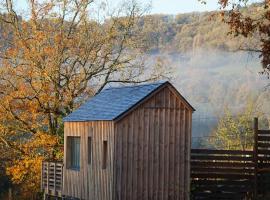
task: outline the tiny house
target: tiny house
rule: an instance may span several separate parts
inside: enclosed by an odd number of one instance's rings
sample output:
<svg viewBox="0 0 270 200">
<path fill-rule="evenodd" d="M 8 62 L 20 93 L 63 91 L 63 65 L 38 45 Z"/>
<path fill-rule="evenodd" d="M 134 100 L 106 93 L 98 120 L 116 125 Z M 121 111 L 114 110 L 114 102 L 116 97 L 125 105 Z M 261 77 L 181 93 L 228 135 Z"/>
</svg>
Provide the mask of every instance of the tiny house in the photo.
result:
<svg viewBox="0 0 270 200">
<path fill-rule="evenodd" d="M 64 155 L 62 195 L 75 198 L 89 200 L 143 200 L 160 199 L 165 200 L 174 199 L 189 200 L 190 172 L 190 159 L 192 115 L 194 109 L 180 93 L 168 82 L 158 82 L 143 85 L 109 88 L 102 91 L 84 104 L 64 119 Z"/>
</svg>

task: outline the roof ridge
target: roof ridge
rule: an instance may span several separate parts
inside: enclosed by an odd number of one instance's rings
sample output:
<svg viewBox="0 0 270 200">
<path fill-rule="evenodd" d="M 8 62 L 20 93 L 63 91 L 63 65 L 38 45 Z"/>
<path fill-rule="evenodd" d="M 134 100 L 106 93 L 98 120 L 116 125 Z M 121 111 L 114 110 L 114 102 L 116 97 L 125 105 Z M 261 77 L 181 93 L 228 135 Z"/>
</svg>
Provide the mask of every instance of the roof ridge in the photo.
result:
<svg viewBox="0 0 270 200">
<path fill-rule="evenodd" d="M 163 81 L 158 81 L 150 83 L 139 84 L 135 85 L 126 85 L 111 87 L 104 89 L 105 92 L 105 90 L 118 89 L 126 88 L 139 87 L 152 85 L 163 84 L 169 81 L 161 80 Z"/>
</svg>

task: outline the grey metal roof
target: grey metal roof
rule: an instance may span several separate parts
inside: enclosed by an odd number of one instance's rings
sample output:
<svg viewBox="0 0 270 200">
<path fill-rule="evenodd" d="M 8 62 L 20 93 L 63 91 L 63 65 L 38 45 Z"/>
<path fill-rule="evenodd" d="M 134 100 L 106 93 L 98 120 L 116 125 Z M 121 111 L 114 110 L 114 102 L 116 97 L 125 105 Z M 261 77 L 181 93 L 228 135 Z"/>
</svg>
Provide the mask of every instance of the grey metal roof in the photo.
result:
<svg viewBox="0 0 270 200">
<path fill-rule="evenodd" d="M 114 120 L 119 116 L 127 111 L 138 103 L 161 86 L 168 82 L 157 82 L 149 84 L 130 86 L 110 88 L 104 90 L 95 96 L 89 99 L 86 103 L 81 106 L 76 110 L 66 117 L 64 119 L 65 122 L 72 121 L 85 121 L 108 120 Z"/>
</svg>

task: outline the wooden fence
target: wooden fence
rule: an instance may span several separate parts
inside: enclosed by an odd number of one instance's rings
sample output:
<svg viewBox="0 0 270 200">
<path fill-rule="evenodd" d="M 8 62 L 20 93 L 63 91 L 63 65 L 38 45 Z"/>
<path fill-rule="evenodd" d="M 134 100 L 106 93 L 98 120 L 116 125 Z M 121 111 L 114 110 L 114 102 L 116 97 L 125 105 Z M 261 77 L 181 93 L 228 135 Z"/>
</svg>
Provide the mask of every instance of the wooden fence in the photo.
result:
<svg viewBox="0 0 270 200">
<path fill-rule="evenodd" d="M 41 188 L 44 193 L 44 194 L 61 197 L 62 195 L 63 174 L 63 163 L 59 162 L 54 162 L 44 161 L 42 164 L 41 184 Z"/>
<path fill-rule="evenodd" d="M 255 169 L 255 165 L 253 161 L 253 151 L 245 151 L 213 150 L 193 149 L 191 153 L 191 179 L 192 183 L 191 186 L 192 195 L 193 199 L 239 199 L 237 200 L 243 199 L 246 197 L 252 197 L 255 184 L 254 179 Z"/>
<path fill-rule="evenodd" d="M 265 199 L 268 194 L 267 193 L 270 187 L 270 130 L 258 130 L 258 119 L 254 119 L 254 147 L 252 151 L 230 150 L 191 149 L 191 199 L 197 200 L 206 199 L 226 199 L 228 200 L 235 199 L 239 200 L 243 199 L 247 200 L 252 199 Z"/>
<path fill-rule="evenodd" d="M 270 199 L 270 194 L 269 196 L 270 188 L 270 138 L 270 130 L 259 130 L 258 127 L 258 121 L 259 120 L 255 119 L 255 129 L 254 127 L 255 133 L 255 154 L 257 162 L 257 189 L 258 187 L 257 194 L 258 198 L 263 199 Z"/>
</svg>

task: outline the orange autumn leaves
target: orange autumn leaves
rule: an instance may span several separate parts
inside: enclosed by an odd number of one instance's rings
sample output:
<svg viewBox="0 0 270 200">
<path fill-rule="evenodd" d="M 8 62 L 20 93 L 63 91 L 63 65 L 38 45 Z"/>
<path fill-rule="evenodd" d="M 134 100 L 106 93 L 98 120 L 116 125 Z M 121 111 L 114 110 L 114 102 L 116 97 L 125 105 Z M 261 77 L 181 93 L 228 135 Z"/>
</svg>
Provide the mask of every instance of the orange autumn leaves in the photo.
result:
<svg viewBox="0 0 270 200">
<path fill-rule="evenodd" d="M 41 166 L 42 161 L 55 151 L 55 147 L 58 143 L 58 139 L 55 136 L 43 133 L 39 133 L 32 136 L 30 140 L 25 141 L 21 141 L 21 143 L 14 144 L 21 152 L 20 158 L 14 157 L 12 161 L 12 165 L 8 166 L 6 169 L 6 173 L 11 177 L 11 181 L 16 185 L 20 186 L 20 190 L 21 198 L 27 199 L 38 191 L 39 191 L 40 174 Z"/>
<path fill-rule="evenodd" d="M 20 191 L 21 199 L 28 199 L 31 197 L 36 199 L 36 193 L 40 188 L 39 182 L 40 184 L 41 178 L 40 174 L 41 168 L 41 164 L 43 160 L 48 158 L 48 154 L 52 154 L 56 150 L 55 147 L 59 142 L 56 137 L 48 134 L 40 133 L 35 135 L 31 141 L 24 144 L 19 145 L 21 150 L 25 153 L 19 159 L 14 159 L 12 165 L 6 168 L 7 175 L 11 177 L 13 184 L 20 186 Z M 62 159 L 63 154 L 60 152 L 55 159 Z"/>
<path fill-rule="evenodd" d="M 241 35 L 245 37 L 250 37 L 254 36 L 260 39 L 260 44 L 259 48 L 253 47 L 255 46 L 250 45 L 250 47 L 244 50 L 240 45 L 239 49 L 257 53 L 260 55 L 260 56 L 263 69 L 261 73 L 265 75 L 270 79 L 270 28 L 269 30 L 270 24 L 270 0 L 265 0 L 260 2 L 260 12 L 254 13 L 253 17 L 248 16 L 242 13 L 240 9 L 244 10 L 247 5 L 252 2 L 248 0 L 243 1 L 243 0 L 234 1 L 228 0 L 220 0 L 219 3 L 223 11 L 223 21 L 229 25 L 231 30 L 230 33 L 236 36 Z M 227 9 L 231 10 L 228 13 Z"/>
<path fill-rule="evenodd" d="M 5 28 L 0 41 L 0 57 L 1 61 L 0 78 L 0 147 L 5 149 L 8 155 L 12 155 L 11 161 L 5 163 L 6 170 L 12 181 L 21 190 L 20 194 L 24 194 L 26 199 L 34 199 L 28 195 L 39 191 L 40 169 L 40 162 L 44 159 L 62 159 L 63 153 L 60 147 L 63 140 L 63 124 L 62 119 L 87 98 L 93 95 L 107 84 L 111 82 L 138 82 L 141 75 L 144 81 L 153 79 L 152 73 L 147 78 L 144 74 L 144 66 L 138 58 L 141 57 L 139 48 L 140 35 L 138 30 L 134 28 L 141 15 L 140 11 L 135 5 L 126 3 L 111 19 L 100 22 L 89 17 L 89 7 L 93 1 L 89 0 L 44 0 L 40 1 L 34 0 L 28 1 L 30 14 L 27 19 L 17 15 L 13 1 L 7 0 L 8 5 L 0 4 L 8 14 L 0 16 L 0 21 Z M 123 18 L 124 14 L 129 16 Z"/>
</svg>

